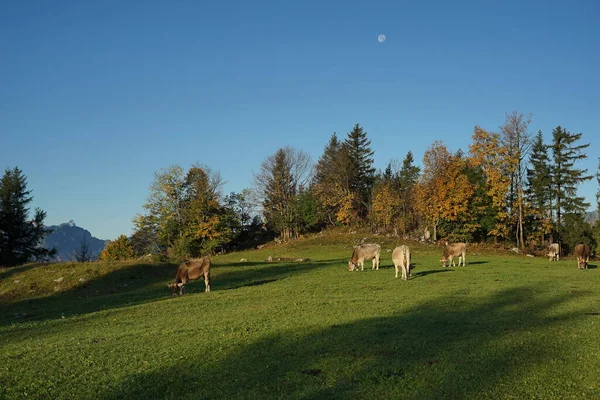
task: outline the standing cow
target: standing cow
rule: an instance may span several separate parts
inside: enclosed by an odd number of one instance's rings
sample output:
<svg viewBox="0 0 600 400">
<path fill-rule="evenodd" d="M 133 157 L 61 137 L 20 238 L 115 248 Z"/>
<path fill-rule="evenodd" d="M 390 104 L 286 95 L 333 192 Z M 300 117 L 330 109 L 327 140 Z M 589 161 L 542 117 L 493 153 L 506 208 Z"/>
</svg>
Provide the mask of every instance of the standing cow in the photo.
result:
<svg viewBox="0 0 600 400">
<path fill-rule="evenodd" d="M 409 247 L 405 245 L 402 245 L 395 248 L 392 254 L 392 259 L 394 264 L 395 270 L 395 278 L 399 278 L 398 277 L 399 268 L 402 272 L 402 279 L 407 280 L 411 275 L 411 267 L 410 261 L 411 259 Z"/>
<path fill-rule="evenodd" d="M 379 269 L 380 257 L 381 249 L 380 245 L 376 244 L 360 244 L 362 245 L 355 246 L 352 254 L 351 259 L 348 264 L 349 271 L 353 271 L 360 266 L 362 271 L 364 271 L 364 260 L 372 260 L 372 270 Z"/>
<path fill-rule="evenodd" d="M 172 295 L 176 295 L 177 289 L 179 289 L 179 295 L 185 294 L 185 284 L 192 280 L 196 280 L 203 276 L 205 282 L 206 292 L 210 292 L 210 268 L 211 262 L 209 258 L 205 257 L 204 258 L 192 259 L 187 260 L 180 264 L 176 272 L 174 282 L 167 285 L 172 289 Z"/>
<path fill-rule="evenodd" d="M 590 256 L 590 247 L 586 244 L 578 244 L 575 248 L 575 253 L 577 260 L 579 270 L 580 269 L 587 269 Z"/>
<path fill-rule="evenodd" d="M 549 245 L 548 252 L 547 256 L 549 257 L 549 261 L 558 261 L 559 259 L 560 247 L 558 243 L 553 243 Z"/>
<path fill-rule="evenodd" d="M 440 260 L 443 267 L 447 267 L 446 266 L 447 261 L 449 267 L 450 263 L 455 266 L 453 258 L 457 255 L 459 258 L 458 266 L 460 266 L 462 261 L 462 265 L 465 266 L 466 262 L 466 243 L 461 243 L 449 244 L 446 242 L 442 259 Z"/>
</svg>

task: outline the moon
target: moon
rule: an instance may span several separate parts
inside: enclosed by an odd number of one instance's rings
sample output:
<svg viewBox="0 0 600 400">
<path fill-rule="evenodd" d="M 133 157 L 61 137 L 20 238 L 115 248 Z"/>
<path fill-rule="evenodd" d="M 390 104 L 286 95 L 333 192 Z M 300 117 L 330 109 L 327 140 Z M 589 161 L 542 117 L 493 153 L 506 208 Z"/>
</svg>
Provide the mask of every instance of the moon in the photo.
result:
<svg viewBox="0 0 600 400">
<path fill-rule="evenodd" d="M 386 40 L 386 36 L 383 34 L 379 34 L 377 38 L 378 42 L 382 43 Z"/>
</svg>

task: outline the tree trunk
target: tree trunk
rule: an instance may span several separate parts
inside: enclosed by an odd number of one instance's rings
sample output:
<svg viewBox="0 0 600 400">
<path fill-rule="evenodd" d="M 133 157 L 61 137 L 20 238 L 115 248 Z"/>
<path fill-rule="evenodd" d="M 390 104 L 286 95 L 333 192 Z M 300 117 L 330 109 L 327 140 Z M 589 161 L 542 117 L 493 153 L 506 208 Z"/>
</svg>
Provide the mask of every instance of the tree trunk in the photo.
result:
<svg viewBox="0 0 600 400">
<path fill-rule="evenodd" d="M 523 254 L 525 251 L 524 237 L 523 230 L 523 197 L 522 188 L 523 187 L 519 186 L 518 195 L 519 210 L 518 223 L 519 227 L 518 225 L 519 240 L 521 245 L 521 250 Z"/>
</svg>

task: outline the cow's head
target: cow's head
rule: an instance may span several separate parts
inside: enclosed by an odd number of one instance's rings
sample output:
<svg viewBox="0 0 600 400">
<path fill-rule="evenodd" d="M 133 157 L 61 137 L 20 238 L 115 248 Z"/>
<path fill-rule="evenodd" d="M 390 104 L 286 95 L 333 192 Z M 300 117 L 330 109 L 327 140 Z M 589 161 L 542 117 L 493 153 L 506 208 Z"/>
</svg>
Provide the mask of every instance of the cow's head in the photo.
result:
<svg viewBox="0 0 600 400">
<path fill-rule="evenodd" d="M 182 290 L 183 283 L 180 282 L 178 283 L 173 282 L 166 285 L 170 288 L 171 288 L 173 296 L 178 294 L 177 292 L 179 289 L 179 294 L 181 294 Z"/>
<path fill-rule="evenodd" d="M 356 265 L 351 261 L 349 261 L 348 264 L 349 271 L 353 272 L 356 267 Z"/>
<path fill-rule="evenodd" d="M 444 255 L 440 261 L 442 265 L 442 267 L 446 267 L 447 258 Z"/>
<path fill-rule="evenodd" d="M 582 258 L 578 257 L 577 262 L 578 260 L 578 268 L 581 269 L 586 269 L 587 267 L 587 263 L 584 258 Z"/>
</svg>

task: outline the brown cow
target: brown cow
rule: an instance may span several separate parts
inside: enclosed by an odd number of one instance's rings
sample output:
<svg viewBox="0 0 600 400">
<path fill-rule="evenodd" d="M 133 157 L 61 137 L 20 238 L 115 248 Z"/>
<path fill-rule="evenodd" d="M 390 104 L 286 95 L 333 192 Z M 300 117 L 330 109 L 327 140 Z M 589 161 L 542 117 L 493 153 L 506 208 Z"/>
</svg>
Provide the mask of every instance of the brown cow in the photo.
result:
<svg viewBox="0 0 600 400">
<path fill-rule="evenodd" d="M 172 289 L 172 295 L 176 295 L 177 289 L 179 289 L 179 295 L 185 294 L 185 284 L 192 280 L 196 280 L 203 276 L 205 282 L 206 292 L 210 292 L 210 267 L 211 263 L 210 259 L 205 257 L 206 258 L 189 259 L 180 264 L 176 272 L 174 282 L 167 285 Z"/>
<path fill-rule="evenodd" d="M 353 271 L 360 266 L 362 272 L 364 269 L 364 260 L 372 260 L 372 269 L 379 269 L 379 265 L 381 249 L 380 245 L 376 244 L 360 244 L 362 245 L 355 246 L 352 254 L 351 259 L 348 264 L 349 268 L 349 271 Z"/>
<path fill-rule="evenodd" d="M 402 272 L 402 279 L 407 280 L 411 276 L 411 272 L 412 266 L 410 263 L 411 256 L 409 247 L 405 245 L 402 245 L 395 248 L 392 254 L 392 259 L 394 264 L 395 270 L 395 278 L 399 278 L 398 277 L 399 268 Z"/>
<path fill-rule="evenodd" d="M 459 258 L 458 266 L 460 266 L 462 259 L 462 265 L 465 266 L 466 260 L 466 243 L 461 243 L 449 244 L 446 242 L 442 259 L 440 260 L 443 267 L 446 267 L 446 263 L 447 261 L 453 265 L 451 266 L 455 266 L 453 259 L 453 257 L 458 256 Z"/>
<path fill-rule="evenodd" d="M 558 261 L 559 259 L 560 247 L 558 243 L 553 243 L 549 245 L 548 252 L 547 256 L 549 257 L 549 261 Z"/>
<path fill-rule="evenodd" d="M 578 244 L 575 248 L 575 254 L 577 258 L 578 266 L 579 269 L 587 269 L 590 256 L 590 247 L 586 244 Z"/>
</svg>

